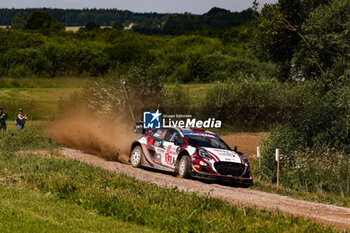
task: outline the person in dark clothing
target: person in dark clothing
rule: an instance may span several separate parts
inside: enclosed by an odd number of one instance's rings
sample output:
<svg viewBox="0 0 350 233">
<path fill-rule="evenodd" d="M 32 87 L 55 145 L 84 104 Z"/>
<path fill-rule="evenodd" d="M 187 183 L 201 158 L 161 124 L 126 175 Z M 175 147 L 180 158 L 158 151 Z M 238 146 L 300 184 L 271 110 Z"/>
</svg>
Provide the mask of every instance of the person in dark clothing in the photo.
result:
<svg viewBox="0 0 350 233">
<path fill-rule="evenodd" d="M 7 118 L 7 114 L 3 112 L 3 108 L 1 107 L 0 107 L 0 131 L 3 130 L 7 130 L 6 121 Z"/>
<path fill-rule="evenodd" d="M 18 129 L 19 130 L 23 130 L 25 123 L 25 122 L 28 118 L 28 115 L 23 115 L 23 110 L 21 107 L 19 110 L 19 113 L 16 119 L 16 125 Z"/>
</svg>

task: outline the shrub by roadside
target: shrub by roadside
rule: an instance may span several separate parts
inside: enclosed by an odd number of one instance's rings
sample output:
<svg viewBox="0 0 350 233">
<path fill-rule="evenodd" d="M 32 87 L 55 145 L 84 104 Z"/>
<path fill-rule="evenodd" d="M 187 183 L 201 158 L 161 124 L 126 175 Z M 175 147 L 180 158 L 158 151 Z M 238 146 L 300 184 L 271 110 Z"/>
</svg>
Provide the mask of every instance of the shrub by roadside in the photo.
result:
<svg viewBox="0 0 350 233">
<path fill-rule="evenodd" d="M 276 163 L 274 159 L 275 148 L 279 148 L 281 152 L 281 177 L 280 181 L 284 186 L 299 190 L 311 192 L 318 192 L 318 191 L 350 197 L 350 183 L 349 179 L 350 169 L 350 151 L 349 147 L 350 139 L 350 126 L 349 128 L 350 111 L 349 84 L 345 82 L 340 85 L 333 85 L 329 88 L 325 87 L 322 82 L 307 82 L 298 86 L 296 94 L 299 96 L 300 104 L 289 114 L 285 116 L 285 123 L 275 128 L 271 133 L 269 137 L 264 140 L 262 151 L 263 159 L 261 173 L 264 179 L 271 182 L 275 182 L 276 178 Z"/>
</svg>

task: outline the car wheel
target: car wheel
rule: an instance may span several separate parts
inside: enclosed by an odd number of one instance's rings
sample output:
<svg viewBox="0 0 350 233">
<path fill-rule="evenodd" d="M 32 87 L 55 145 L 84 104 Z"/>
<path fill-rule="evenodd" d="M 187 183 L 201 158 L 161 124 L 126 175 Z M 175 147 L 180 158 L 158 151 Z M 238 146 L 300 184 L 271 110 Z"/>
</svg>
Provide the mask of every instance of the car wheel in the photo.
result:
<svg viewBox="0 0 350 233">
<path fill-rule="evenodd" d="M 178 173 L 181 178 L 188 178 L 190 174 L 190 171 L 191 161 L 189 156 L 183 156 L 180 161 L 179 164 L 179 166 Z"/>
<path fill-rule="evenodd" d="M 136 146 L 132 151 L 130 157 L 130 161 L 132 166 L 136 168 L 140 167 L 141 165 L 142 158 L 143 154 L 142 148 L 140 146 Z"/>
</svg>

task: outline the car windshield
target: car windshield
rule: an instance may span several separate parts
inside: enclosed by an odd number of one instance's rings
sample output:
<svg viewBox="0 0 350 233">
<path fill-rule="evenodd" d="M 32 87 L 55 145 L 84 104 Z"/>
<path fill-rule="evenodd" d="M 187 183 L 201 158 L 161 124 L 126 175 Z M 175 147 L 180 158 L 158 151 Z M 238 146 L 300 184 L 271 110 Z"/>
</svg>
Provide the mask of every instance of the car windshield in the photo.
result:
<svg viewBox="0 0 350 233">
<path fill-rule="evenodd" d="M 225 143 L 222 139 L 214 137 L 201 136 L 187 135 L 185 137 L 189 144 L 196 147 L 196 146 L 205 147 L 216 148 L 221 149 L 230 150 L 229 146 Z"/>
</svg>

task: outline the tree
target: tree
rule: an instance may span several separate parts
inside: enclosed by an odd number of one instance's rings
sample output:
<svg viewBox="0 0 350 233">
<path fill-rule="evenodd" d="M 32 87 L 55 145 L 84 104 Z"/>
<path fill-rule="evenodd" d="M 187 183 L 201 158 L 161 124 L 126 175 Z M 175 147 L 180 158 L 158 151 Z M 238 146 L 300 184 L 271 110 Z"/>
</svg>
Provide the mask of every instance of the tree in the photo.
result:
<svg viewBox="0 0 350 233">
<path fill-rule="evenodd" d="M 85 30 L 90 31 L 95 29 L 99 29 L 101 27 L 93 22 L 88 22 L 85 26 Z"/>
<path fill-rule="evenodd" d="M 62 25 L 49 14 L 50 13 L 40 11 L 36 11 L 31 14 L 27 20 L 25 25 L 25 29 L 35 30 L 39 30 L 46 34 L 50 32 L 57 32 L 64 29 L 63 25 Z"/>
<path fill-rule="evenodd" d="M 23 29 L 25 25 L 25 21 L 21 13 L 18 12 L 12 19 L 11 28 L 14 29 Z"/>
<path fill-rule="evenodd" d="M 194 18 L 197 16 L 187 13 L 183 14 L 176 14 L 168 15 L 167 18 L 163 24 L 162 30 L 164 34 L 175 35 L 179 35 L 191 31 L 195 29 L 195 27 Z"/>
<path fill-rule="evenodd" d="M 287 80 L 290 75 L 291 62 L 294 60 L 295 53 L 299 50 L 301 46 L 307 48 L 309 55 L 313 57 L 313 69 L 305 75 L 312 76 L 319 76 L 324 74 L 325 72 L 318 59 L 315 59 L 315 55 L 312 47 L 308 41 L 302 26 L 314 11 L 319 7 L 330 7 L 330 0 L 297 0 L 293 1 L 283 0 L 279 0 L 278 4 L 273 5 L 269 4 L 265 6 L 257 16 L 252 26 L 252 46 L 261 60 L 271 60 L 280 66 L 280 80 Z"/>
<path fill-rule="evenodd" d="M 120 22 L 122 21 L 117 20 L 112 24 L 114 25 L 112 25 L 114 29 L 117 29 L 122 30 L 124 28 L 122 23 Z"/>
<path fill-rule="evenodd" d="M 151 35 L 156 34 L 160 34 L 160 26 L 154 21 L 148 19 L 143 22 L 139 24 L 137 24 L 133 27 L 133 31 L 145 34 Z"/>
<path fill-rule="evenodd" d="M 304 69 L 309 70 L 313 70 L 315 61 L 317 60 L 328 78 L 330 78 L 332 83 L 337 82 L 339 77 L 347 78 L 350 73 L 350 46 L 350 13 L 348 9 L 350 8 L 350 0 L 334 0 L 331 4 L 324 7 L 320 7 L 315 10 L 302 25 L 302 30 L 308 43 L 308 45 L 304 42 L 295 56 L 295 60 L 304 65 Z"/>
<path fill-rule="evenodd" d="M 206 15 L 214 15 L 219 13 L 223 13 L 226 14 L 230 13 L 230 11 L 222 8 L 214 7 L 213 8 L 209 10 L 210 11 L 205 14 Z"/>
<path fill-rule="evenodd" d="M 266 155 L 270 154 L 276 148 L 280 148 L 286 156 L 286 161 L 291 164 L 296 161 L 294 156 L 299 156 L 300 152 L 322 157 L 330 151 L 340 151 L 342 155 L 350 155 L 350 41 L 350 0 L 327 0 L 323 1 L 309 0 L 288 1 L 280 0 L 278 5 L 264 7 L 258 18 L 257 35 L 254 42 L 258 49 L 255 51 L 264 52 L 277 62 L 278 57 L 285 58 L 286 67 L 291 67 L 287 63 L 293 61 L 302 71 L 303 76 L 312 79 L 296 86 L 293 92 L 297 94 L 294 99 L 291 113 L 285 115 L 283 126 L 273 130 L 268 140 L 264 142 L 264 150 Z M 283 52 L 282 48 L 288 44 L 288 57 L 275 51 Z"/>
</svg>

